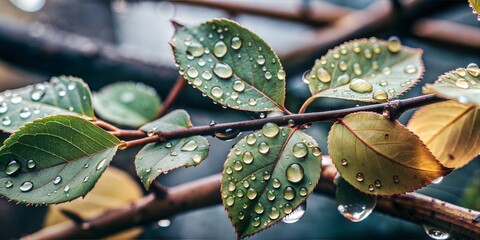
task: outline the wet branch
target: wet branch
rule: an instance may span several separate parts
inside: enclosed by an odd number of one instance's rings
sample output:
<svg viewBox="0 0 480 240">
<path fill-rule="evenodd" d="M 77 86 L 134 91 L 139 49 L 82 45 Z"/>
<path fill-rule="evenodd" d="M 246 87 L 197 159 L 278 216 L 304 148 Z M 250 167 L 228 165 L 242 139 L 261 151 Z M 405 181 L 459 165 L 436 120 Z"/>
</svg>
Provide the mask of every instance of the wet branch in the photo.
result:
<svg viewBox="0 0 480 240">
<path fill-rule="evenodd" d="M 145 197 L 122 208 L 114 209 L 92 219 L 87 219 L 80 225 L 72 221 L 56 226 L 49 227 L 22 238 L 32 240 L 45 239 L 92 238 L 101 238 L 133 227 L 146 225 L 159 220 L 171 217 L 184 212 L 216 205 L 221 203 L 220 188 L 220 180 L 221 176 L 218 174 L 167 189 L 165 198 L 156 200 L 153 194 Z M 479 212 L 459 207 L 418 193 L 410 193 L 398 196 L 378 197 L 377 204 L 375 211 L 415 223 L 433 226 L 448 232 L 452 238 L 465 239 L 480 239 L 480 224 L 478 220 Z M 333 181 L 336 171 L 332 163 L 325 160 L 320 181 L 314 192 L 334 197 L 336 187 Z"/>
</svg>

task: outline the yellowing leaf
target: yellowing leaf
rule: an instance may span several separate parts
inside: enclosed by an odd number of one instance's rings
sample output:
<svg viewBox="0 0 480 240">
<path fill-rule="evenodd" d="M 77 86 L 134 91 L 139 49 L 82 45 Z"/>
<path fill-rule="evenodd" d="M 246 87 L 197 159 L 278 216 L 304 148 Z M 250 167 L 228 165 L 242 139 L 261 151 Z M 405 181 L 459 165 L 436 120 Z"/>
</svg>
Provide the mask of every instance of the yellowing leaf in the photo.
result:
<svg viewBox="0 0 480 240">
<path fill-rule="evenodd" d="M 476 157 L 480 152 L 480 107 L 470 106 L 461 104 L 455 101 L 447 101 L 426 106 L 417 111 L 409 122 L 408 127 L 419 136 L 432 152 L 445 167 L 456 168 L 463 166 Z"/>
<path fill-rule="evenodd" d="M 51 205 L 48 210 L 44 223 L 45 229 L 41 231 L 48 231 L 48 227 L 54 228 L 70 220 L 62 214 L 60 210 L 67 210 L 76 214 L 84 219 L 93 218 L 111 209 L 122 207 L 142 197 L 143 195 L 139 185 L 126 173 L 113 167 L 109 167 L 98 181 L 94 188 L 91 191 L 85 198 L 77 199 L 70 202 L 55 205 Z M 106 239 L 125 239 L 137 237 L 141 232 L 141 228 L 135 228 L 128 231 L 119 233 Z M 113 186 L 122 186 L 120 187 L 111 187 Z"/>
<path fill-rule="evenodd" d="M 343 178 L 353 186 L 363 192 L 375 195 L 387 195 L 400 194 L 412 191 L 425 186 L 437 178 L 448 174 L 451 170 L 441 165 L 419 138 L 405 127 L 396 121 L 392 122 L 383 116 L 372 112 L 360 112 L 348 115 L 333 125 L 329 137 L 329 152 L 333 162 Z"/>
<path fill-rule="evenodd" d="M 308 77 L 310 90 L 313 96 L 338 98 L 368 102 L 384 102 L 401 94 L 406 91 L 418 82 L 424 71 L 423 64 L 421 59 L 422 51 L 419 49 L 413 49 L 408 47 L 402 46 L 399 39 L 395 37 L 391 37 L 388 41 L 380 40 L 374 38 L 353 40 L 345 43 L 331 50 L 324 56 L 317 60 Z"/>
</svg>

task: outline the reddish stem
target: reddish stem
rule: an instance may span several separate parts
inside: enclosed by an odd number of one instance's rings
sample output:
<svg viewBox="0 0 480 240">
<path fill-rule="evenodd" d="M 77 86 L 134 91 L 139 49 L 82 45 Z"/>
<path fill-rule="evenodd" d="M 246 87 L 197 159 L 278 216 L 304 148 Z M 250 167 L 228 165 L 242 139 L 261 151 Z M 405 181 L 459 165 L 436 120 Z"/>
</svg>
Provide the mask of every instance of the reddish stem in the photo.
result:
<svg viewBox="0 0 480 240">
<path fill-rule="evenodd" d="M 157 119 L 165 115 L 176 99 L 186 84 L 187 81 L 182 77 L 184 76 L 179 76 L 168 96 L 163 103 L 159 111 L 156 116 Z"/>
</svg>

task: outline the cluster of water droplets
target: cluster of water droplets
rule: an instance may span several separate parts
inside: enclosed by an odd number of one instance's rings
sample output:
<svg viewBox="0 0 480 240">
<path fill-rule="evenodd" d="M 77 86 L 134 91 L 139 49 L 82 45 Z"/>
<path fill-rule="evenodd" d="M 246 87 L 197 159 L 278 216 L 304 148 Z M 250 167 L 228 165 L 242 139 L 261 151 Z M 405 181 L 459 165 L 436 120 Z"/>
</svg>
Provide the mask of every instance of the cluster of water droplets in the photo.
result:
<svg viewBox="0 0 480 240">
<path fill-rule="evenodd" d="M 222 189 L 222 197 L 227 207 L 231 207 L 235 204 L 241 204 L 244 210 L 236 213 L 239 216 L 233 216 L 236 221 L 243 221 L 245 217 L 249 218 L 252 227 L 266 226 L 279 219 L 281 215 L 286 216 L 283 220 L 287 223 L 292 223 L 298 221 L 303 215 L 306 209 L 306 204 L 301 204 L 295 212 L 293 202 L 305 198 L 308 194 L 308 189 L 301 184 L 302 181 L 309 185 L 313 184 L 311 180 L 305 176 L 303 164 L 309 154 L 317 158 L 321 156 L 321 151 L 314 143 L 301 141 L 293 143 L 288 143 L 285 156 L 293 161 L 285 168 L 284 177 L 275 177 L 270 170 L 256 171 L 250 167 L 257 161 L 262 161 L 269 155 L 279 154 L 276 152 L 272 152 L 273 141 L 284 142 L 290 133 L 288 129 L 280 128 L 274 123 L 266 123 L 260 131 L 248 135 L 231 150 L 229 157 L 231 164 L 227 164 L 224 174 L 228 181 Z M 237 173 L 243 176 L 242 170 L 255 172 L 241 179 L 236 178 Z M 250 216 L 245 216 L 248 208 L 254 208 Z M 259 198 L 261 193 L 267 199 Z M 268 205 L 263 201 L 269 201 Z"/>
<path fill-rule="evenodd" d="M 337 48 L 330 50 L 328 54 L 317 60 L 314 72 L 309 72 L 304 74 L 303 81 L 309 84 L 314 82 L 318 92 L 331 88 L 333 92 L 337 92 L 342 95 L 347 97 L 356 93 L 368 93 L 374 99 L 380 101 L 385 101 L 396 93 L 396 83 L 389 83 L 389 79 L 393 77 L 393 70 L 389 67 L 384 67 L 380 69 L 381 64 L 387 53 L 382 53 L 387 50 L 389 54 L 395 55 L 400 52 L 402 45 L 399 38 L 392 36 L 384 43 L 372 37 L 367 42 L 362 44 L 363 40 L 359 41 L 355 41 L 341 45 Z M 412 64 L 407 64 L 403 69 L 404 73 L 410 75 L 416 74 L 419 70 L 417 66 Z M 350 63 L 352 57 L 364 57 L 366 64 L 361 61 Z M 399 84 L 401 88 L 405 88 L 412 83 L 412 80 L 407 80 Z M 341 91 L 336 88 L 343 85 L 348 86 Z M 374 81 L 369 80 L 366 77 L 378 79 Z"/>
<path fill-rule="evenodd" d="M 224 106 L 235 107 L 241 105 L 267 110 L 267 106 L 260 106 L 255 98 L 241 97 L 243 93 L 251 91 L 247 83 L 236 76 L 230 62 L 237 61 L 243 57 L 248 58 L 243 61 L 250 61 L 251 67 L 262 69 L 265 81 L 273 81 L 275 78 L 281 81 L 285 80 L 285 72 L 282 68 L 275 72 L 268 71 L 267 65 L 271 62 L 262 54 L 263 48 L 257 46 L 258 54 L 256 57 L 248 57 L 251 50 L 256 48 L 251 42 L 245 43 L 241 36 L 230 32 L 228 27 L 223 27 L 212 24 L 207 24 L 205 30 L 210 31 L 207 36 L 193 39 L 187 37 L 183 43 L 186 47 L 186 56 L 191 62 L 185 66 L 182 65 L 179 70 L 180 74 L 186 76 L 189 83 L 202 91 L 204 96 L 210 95 L 215 103 L 220 102 Z M 271 63 L 274 69 L 278 68 L 277 60 L 273 56 Z M 211 51 L 207 46 L 213 44 Z"/>
</svg>

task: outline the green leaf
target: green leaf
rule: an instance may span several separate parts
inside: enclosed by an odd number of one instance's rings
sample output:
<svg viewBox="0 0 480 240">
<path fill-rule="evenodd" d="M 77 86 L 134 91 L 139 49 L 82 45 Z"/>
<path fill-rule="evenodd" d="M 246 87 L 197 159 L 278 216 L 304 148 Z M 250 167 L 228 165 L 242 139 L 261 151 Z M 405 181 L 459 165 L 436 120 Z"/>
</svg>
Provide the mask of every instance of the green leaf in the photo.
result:
<svg viewBox="0 0 480 240">
<path fill-rule="evenodd" d="M 463 104 L 468 104 L 473 105 L 480 106 L 480 98 L 477 96 L 480 96 L 480 83 L 479 68 L 477 64 L 471 63 L 465 68 L 458 68 L 455 70 L 448 72 L 443 75 L 441 75 L 435 83 L 431 84 L 426 84 L 424 92 L 425 94 L 432 93 L 444 98 L 453 99 Z"/>
<path fill-rule="evenodd" d="M 335 195 L 338 210 L 344 217 L 353 222 L 358 222 L 364 220 L 373 210 L 376 204 L 376 196 L 366 194 L 356 189 L 342 178 L 343 177 L 339 177 L 335 178 L 337 186 L 336 195 Z"/>
<path fill-rule="evenodd" d="M 134 127 L 138 127 L 155 119 L 161 104 L 159 97 L 154 89 L 141 83 L 127 82 L 118 82 L 102 88 L 99 92 L 94 95 L 95 110 L 99 116 L 106 120 L 116 124 Z"/>
<path fill-rule="evenodd" d="M 253 133 L 243 138 L 232 148 L 224 165 L 221 188 L 223 203 L 228 213 L 230 219 L 240 239 L 258 232 L 271 226 L 282 219 L 300 205 L 314 189 L 320 177 L 321 169 L 321 152 L 314 139 L 301 131 L 289 128 L 279 128 L 275 124 L 267 123 L 262 130 Z"/>
<path fill-rule="evenodd" d="M 0 194 L 7 198 L 21 203 L 44 204 L 65 202 L 87 194 L 92 188 L 113 157 L 120 143 L 117 138 L 86 120 L 75 116 L 59 115 L 42 118 L 27 124 L 11 135 L 0 150 Z"/>
<path fill-rule="evenodd" d="M 201 136 L 194 136 L 185 138 L 172 140 L 165 142 L 150 143 L 143 147 L 137 155 L 135 160 L 135 164 L 137 173 L 145 187 L 148 189 L 152 183 L 162 172 L 166 172 L 181 167 L 186 167 L 195 166 L 201 163 L 208 156 L 209 144 L 206 138 Z M 193 127 L 189 115 L 185 110 L 176 110 L 153 122 L 147 124 L 141 127 L 142 131 L 146 132 L 150 135 L 160 131 L 170 131 L 179 129 Z"/>
<path fill-rule="evenodd" d="M 422 50 L 409 48 L 401 45 L 400 41 L 395 37 L 391 37 L 388 41 L 378 40 L 376 38 L 352 40 L 341 45 L 331 50 L 324 56 L 317 61 L 308 75 L 309 85 L 310 90 L 313 96 L 338 98 L 368 102 L 383 102 L 400 95 L 416 84 L 419 80 L 424 72 L 423 63 L 421 58 Z"/>
<path fill-rule="evenodd" d="M 192 86 L 200 91 L 205 95 L 222 105 L 235 109 L 250 111 L 271 111 L 278 110 L 287 111 L 284 107 L 285 91 L 285 73 L 277 56 L 270 47 L 262 39 L 252 32 L 235 22 L 227 19 L 213 19 L 198 25 L 184 26 L 174 22 L 176 29 L 175 34 L 170 42 L 173 48 L 176 61 L 180 66 L 180 71 Z"/>
<path fill-rule="evenodd" d="M 328 142 L 329 152 L 333 162 L 343 178 L 353 186 L 363 192 L 375 195 L 387 195 L 400 194 L 412 191 L 425 186 L 439 177 L 447 175 L 451 170 L 440 164 L 420 139 L 397 121 L 390 121 L 382 115 L 370 112 L 352 113 L 334 124 L 329 135 Z"/>
<path fill-rule="evenodd" d="M 480 152 L 480 107 L 465 105 L 459 103 L 455 101 L 448 101 L 429 105 L 422 108 L 415 112 L 408 125 L 408 128 L 418 135 L 421 139 L 444 166 L 451 168 L 458 168 L 463 166 L 475 158 Z"/>
<path fill-rule="evenodd" d="M 89 88 L 81 79 L 73 77 L 62 76 L 58 77 L 53 77 L 50 81 L 36 84 L 13 90 L 8 90 L 0 94 L 0 120 L 1 118 L 0 130 L 8 132 L 13 132 L 26 123 L 38 118 L 44 117 L 49 115 L 66 114 L 94 118 L 93 108 L 91 101 L 91 94 Z"/>
</svg>

